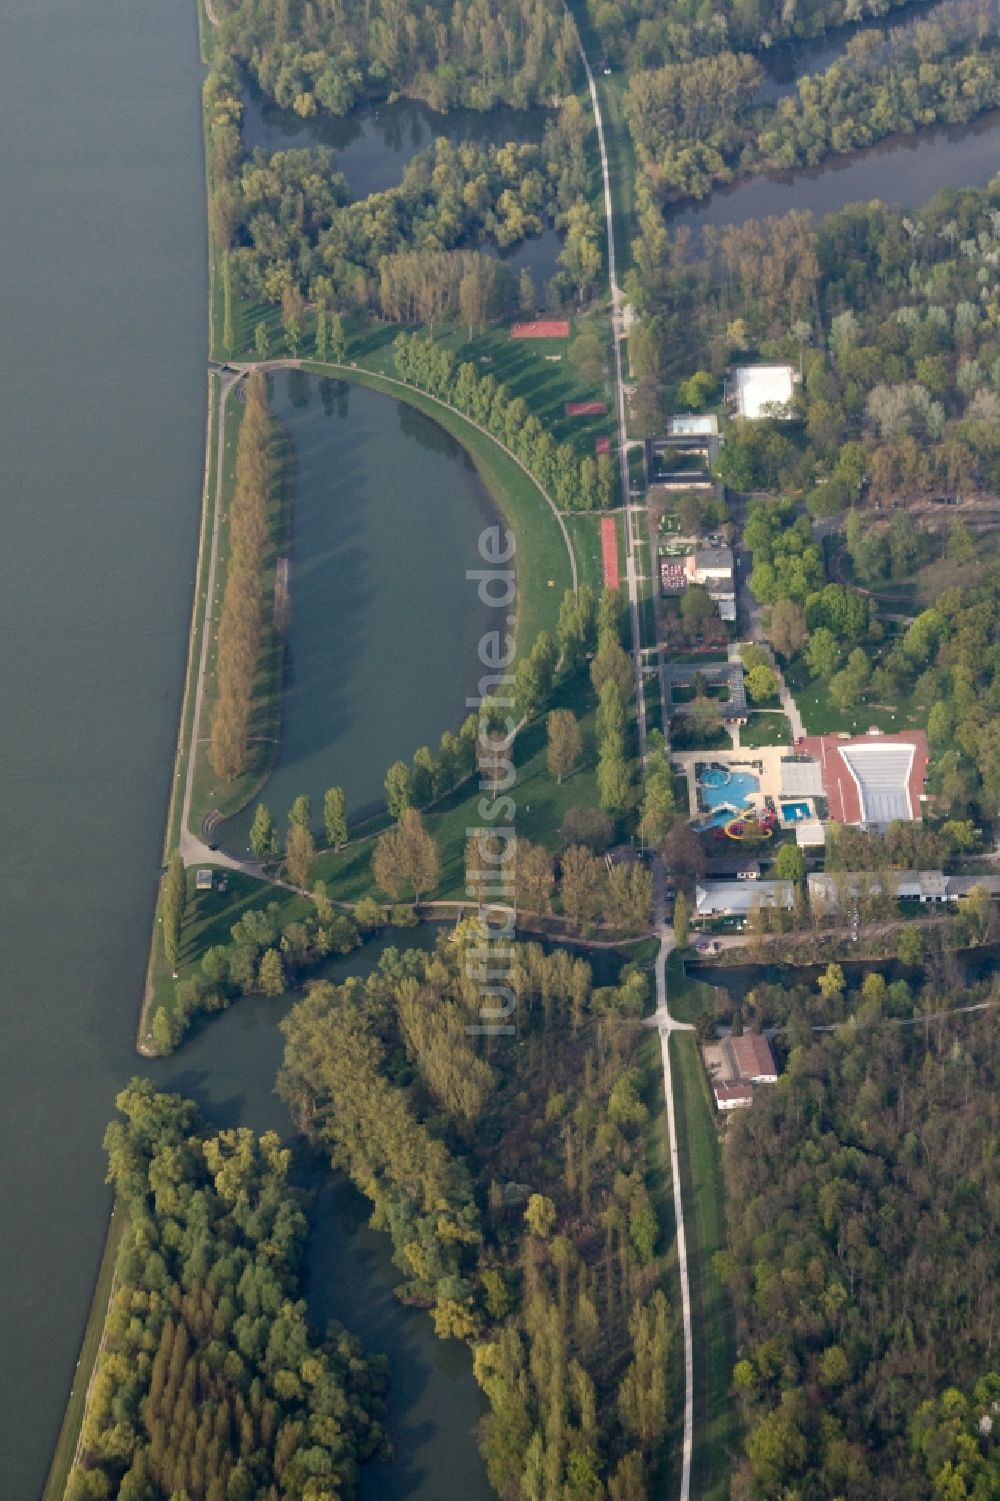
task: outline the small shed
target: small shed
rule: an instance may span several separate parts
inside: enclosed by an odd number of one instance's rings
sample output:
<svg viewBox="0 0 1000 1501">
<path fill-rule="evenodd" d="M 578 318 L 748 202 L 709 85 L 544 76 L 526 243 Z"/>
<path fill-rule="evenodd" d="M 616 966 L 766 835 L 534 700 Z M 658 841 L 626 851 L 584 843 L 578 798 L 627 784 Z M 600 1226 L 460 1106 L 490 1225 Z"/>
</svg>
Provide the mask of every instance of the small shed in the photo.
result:
<svg viewBox="0 0 1000 1501">
<path fill-rule="evenodd" d="M 214 880 L 214 872 L 210 869 L 205 868 L 197 870 L 195 885 L 197 891 L 213 890 Z"/>
</svg>

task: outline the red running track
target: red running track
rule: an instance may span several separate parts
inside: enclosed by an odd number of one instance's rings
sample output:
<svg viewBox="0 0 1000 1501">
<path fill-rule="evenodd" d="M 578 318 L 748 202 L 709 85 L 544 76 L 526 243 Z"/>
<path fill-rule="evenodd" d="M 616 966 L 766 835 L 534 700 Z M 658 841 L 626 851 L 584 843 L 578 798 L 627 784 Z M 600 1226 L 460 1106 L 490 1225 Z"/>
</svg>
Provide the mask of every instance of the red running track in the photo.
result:
<svg viewBox="0 0 1000 1501">
<path fill-rule="evenodd" d="M 510 338 L 515 339 L 564 339 L 570 337 L 570 321 L 558 320 L 515 323 L 510 330 Z"/>
<path fill-rule="evenodd" d="M 617 522 L 614 517 L 604 517 L 601 521 L 601 533 L 603 564 L 604 586 L 608 588 L 618 588 L 620 583 L 618 555 Z"/>
</svg>

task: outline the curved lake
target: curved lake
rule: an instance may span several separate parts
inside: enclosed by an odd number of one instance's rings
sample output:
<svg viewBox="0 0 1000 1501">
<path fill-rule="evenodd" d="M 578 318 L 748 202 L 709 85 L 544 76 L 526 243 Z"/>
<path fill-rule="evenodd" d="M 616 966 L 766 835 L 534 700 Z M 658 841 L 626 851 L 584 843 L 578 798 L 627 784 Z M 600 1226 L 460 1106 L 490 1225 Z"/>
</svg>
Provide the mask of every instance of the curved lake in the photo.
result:
<svg viewBox="0 0 1000 1501">
<path fill-rule="evenodd" d="M 291 610 L 280 751 L 276 768 L 261 796 L 281 822 L 298 793 L 310 794 L 318 823 L 324 790 L 331 785 L 344 786 L 351 816 L 369 814 L 384 803 L 384 774 L 393 760 L 408 760 L 423 743 L 435 750 L 444 729 L 456 729 L 468 713 L 464 703 L 480 678 L 477 647 L 482 633 L 496 627 L 496 612 L 483 604 L 465 571 L 483 566 L 477 547 L 483 529 L 501 520 L 466 451 L 446 431 L 412 407 L 361 386 L 282 371 L 272 379 L 272 409 L 285 428 L 292 445 L 290 598 Z M 245 843 L 252 809 L 222 829 L 225 844 Z"/>
</svg>

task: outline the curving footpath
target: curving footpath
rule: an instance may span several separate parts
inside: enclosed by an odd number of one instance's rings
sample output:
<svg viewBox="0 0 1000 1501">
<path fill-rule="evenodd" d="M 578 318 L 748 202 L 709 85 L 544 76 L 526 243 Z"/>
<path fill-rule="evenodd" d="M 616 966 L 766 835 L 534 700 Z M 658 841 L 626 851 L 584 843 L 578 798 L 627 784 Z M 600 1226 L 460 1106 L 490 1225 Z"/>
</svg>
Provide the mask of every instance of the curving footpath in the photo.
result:
<svg viewBox="0 0 1000 1501">
<path fill-rule="evenodd" d="M 693 1450 L 693 1338 L 690 1287 L 670 1046 L 671 1032 L 694 1030 L 690 1025 L 677 1022 L 670 1014 L 666 986 L 666 961 L 677 940 L 666 918 L 666 892 L 662 861 L 654 860 L 654 923 L 661 940 L 655 963 L 657 1007 L 653 1020 L 660 1036 L 669 1142 L 684 1350 L 684 1415 L 680 1501 L 689 1501 Z M 587 79 L 598 138 L 602 172 L 607 235 L 620 466 L 626 527 L 626 552 L 636 692 L 636 706 L 641 765 L 646 772 L 646 717 L 642 652 L 639 628 L 638 588 L 633 535 L 621 351 L 622 336 L 621 295 L 617 280 L 611 185 L 602 116 L 596 82 L 581 41 L 580 54 Z"/>
</svg>

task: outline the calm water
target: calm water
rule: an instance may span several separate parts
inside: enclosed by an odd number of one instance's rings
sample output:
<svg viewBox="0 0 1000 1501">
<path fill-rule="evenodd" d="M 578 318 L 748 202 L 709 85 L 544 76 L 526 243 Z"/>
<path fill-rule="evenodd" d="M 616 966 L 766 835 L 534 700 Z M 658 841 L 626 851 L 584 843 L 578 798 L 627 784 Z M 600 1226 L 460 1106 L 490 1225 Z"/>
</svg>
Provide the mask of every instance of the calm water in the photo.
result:
<svg viewBox="0 0 1000 1501">
<path fill-rule="evenodd" d="M 388 1237 L 367 1227 L 370 1205 L 344 1181 L 332 1180 L 322 1159 L 307 1163 L 306 1184 L 316 1189 L 316 1198 L 308 1210 L 310 1229 L 305 1281 L 310 1315 L 319 1331 L 334 1317 L 360 1337 L 369 1351 L 386 1353 L 390 1358 L 389 1426 L 394 1462 L 368 1465 L 362 1471 L 361 1501 L 487 1501 L 491 1494 L 470 1432 L 484 1413 L 484 1402 L 473 1380 L 467 1350 L 455 1342 L 437 1341 L 426 1313 L 402 1306 L 391 1291 L 399 1276 L 391 1262 Z M 237 1003 L 225 1014 L 208 1020 L 177 1056 L 149 1069 L 158 1084 L 197 1099 L 209 1120 L 222 1127 L 245 1123 L 257 1131 L 274 1129 L 286 1138 L 290 1132 L 289 1115 L 272 1089 L 284 1047 L 278 1024 L 291 1003 L 287 998 L 270 1002 L 257 999 Z M 348 957 L 331 963 L 321 972 L 334 981 L 371 972 L 385 946 L 433 947 L 436 927 L 389 934 Z"/>
<path fill-rule="evenodd" d="M 749 219 L 784 215 L 794 209 L 811 211 L 817 218 L 854 203 L 880 199 L 891 206 L 916 209 L 942 189 L 952 187 L 985 187 L 1000 169 L 1000 112 L 991 112 L 965 126 L 935 126 L 917 135 L 892 137 L 867 150 L 848 157 L 836 157 L 820 168 L 755 176 L 717 190 L 702 202 L 667 211 L 666 217 L 672 229 L 687 224 L 695 233 L 704 225 L 740 224 Z"/>
<path fill-rule="evenodd" d="M 131 1045 L 144 968 L 184 663 L 201 483 L 205 389 L 205 234 L 194 6 L 106 0 L 99 12 L 8 0 L 0 60 L 0 128 L 15 148 L 0 156 L 5 275 L 0 283 L 0 418 L 4 530 L 0 561 L 0 742 L 6 858 L 0 870 L 2 1158 L 0 1162 L 0 1497 L 28 1501 L 39 1493 L 64 1407 L 105 1231 L 108 1206 L 101 1139 L 117 1091 L 138 1065 Z M 351 1195 L 325 1188 L 314 1219 L 311 1294 L 318 1312 L 338 1312 L 397 1361 L 393 1411 L 401 1464 L 367 1480 L 369 1498 L 485 1497 L 468 1429 L 480 1407 L 462 1352 L 432 1340 L 422 1319 L 391 1304 L 385 1251 L 364 1228 Z M 1000 164 L 1000 125 L 994 117 L 962 130 L 934 129 L 916 142 L 889 142 L 849 164 L 743 184 L 674 220 L 719 222 L 806 206 L 819 213 L 870 196 L 915 206 L 941 186 L 986 183 Z M 270 1090 L 278 1055 L 274 1008 L 251 1002 L 216 1020 L 157 1079 L 196 1094 L 216 1121 L 285 1122 Z M 364 397 L 350 393 L 352 421 L 321 415 L 318 397 L 297 415 L 317 428 L 302 454 L 302 474 L 352 474 L 358 488 L 401 479 L 386 454 L 442 464 L 457 494 L 473 483 L 460 462 L 429 450 L 430 433 L 403 435 L 396 407 L 363 445 Z M 383 535 L 381 564 L 363 560 L 368 513 L 355 506 L 333 546 L 358 547 L 360 577 L 326 601 L 328 642 L 367 657 L 382 625 L 357 623 L 356 611 L 400 558 Z M 410 746 L 433 733 L 405 719 L 443 678 L 426 673 L 391 710 Z M 333 576 L 324 556 L 292 573 L 295 610 L 319 609 L 319 578 Z M 451 602 L 427 591 L 406 622 L 408 636 L 420 635 Z M 397 181 L 409 142 L 376 144 L 395 157 L 387 181 Z M 306 752 L 289 769 L 289 788 L 302 789 Z M 324 462 L 318 432 L 343 434 Z M 296 654 L 295 671 L 316 679 L 316 664 Z M 348 671 L 331 652 L 329 671 Z"/>
<path fill-rule="evenodd" d="M 954 0 L 922 0 L 916 4 L 909 4 L 900 9 L 894 9 L 884 16 L 872 17 L 810 40 L 782 43 L 758 54 L 765 78 L 757 97 L 762 101 L 772 101 L 793 93 L 800 78 L 821 73 L 844 54 L 848 42 L 855 34 L 874 30 L 884 33 L 888 30 L 910 26 L 921 20 L 931 19 L 936 11 L 948 9 Z"/>
<path fill-rule="evenodd" d="M 364 388 L 284 371 L 273 382 L 273 409 L 291 437 L 294 453 L 289 652 L 279 764 L 262 797 L 282 821 L 296 794 L 308 793 L 319 816 L 325 788 L 342 784 L 352 816 L 372 811 L 384 800 L 383 781 L 388 764 L 411 756 L 423 743 L 435 750 L 443 728 L 458 728 L 479 676 L 477 646 L 481 634 L 495 625 L 465 570 L 478 568 L 478 540 L 484 528 L 499 521 L 496 511 L 465 451 L 441 428 L 410 407 Z M 223 833 L 231 844 L 249 828 L 250 810 Z"/>
<path fill-rule="evenodd" d="M 206 283 L 202 147 L 194 5 L 108 0 L 98 12 L 9 0 L 0 50 L 0 130 L 15 147 L 0 158 L 4 272 L 0 287 L 0 450 L 3 454 L 3 545 L 0 549 L 0 748 L 6 857 L 0 870 L 0 1103 L 4 1148 L 0 1163 L 0 1498 L 31 1501 L 41 1490 L 65 1405 L 105 1234 L 109 1206 L 101 1141 L 116 1093 L 140 1065 L 131 1046 L 144 974 L 185 658 L 204 456 Z M 399 1360 L 393 1419 L 407 1453 L 391 1482 L 384 1477 L 369 1497 L 486 1496 L 469 1426 L 480 1412 L 469 1363 L 390 1301 L 391 1270 L 358 1227 L 357 1207 L 343 1216 L 322 1199 L 312 1287 L 325 1309 L 350 1288 L 357 1331 L 371 1306 L 373 1342 Z M 273 1083 L 279 1041 L 263 1012 L 225 1016 L 159 1077 L 190 1086 L 214 1118 L 257 1120 Z M 335 596 L 327 600 L 329 644 L 357 632 Z M 399 450 L 398 418 L 390 407 L 391 446 Z M 348 455 L 356 477 L 364 461 L 356 443 Z"/>
<path fill-rule="evenodd" d="M 337 168 L 342 172 L 354 196 L 360 198 L 399 185 L 408 162 L 442 137 L 452 142 L 471 141 L 483 144 L 540 143 L 550 114 L 542 109 L 516 110 L 504 106 L 488 113 L 470 110 L 456 110 L 443 115 L 418 102 L 406 99 L 362 108 L 345 117 L 317 115 L 304 120 L 293 111 L 282 109 L 255 90 L 246 95 L 243 132 L 247 148 L 262 147 L 268 151 L 327 146 L 337 153 Z"/>
<path fill-rule="evenodd" d="M 337 152 L 337 168 L 343 173 L 353 196 L 360 198 L 399 185 L 408 163 L 442 137 L 452 142 L 471 141 L 483 144 L 540 143 L 550 115 L 542 109 L 518 110 L 503 106 L 487 114 L 471 110 L 456 110 L 442 116 L 417 101 L 405 100 L 359 109 L 347 117 L 315 116 L 305 121 L 290 110 L 283 110 L 254 90 L 245 97 L 244 138 L 248 148 L 262 147 L 268 151 L 326 146 Z M 500 259 L 517 275 L 524 266 L 535 279 L 539 296 L 544 298 L 547 285 L 556 272 L 561 242 L 555 230 L 547 227 L 542 234 L 500 253 Z"/>
</svg>

